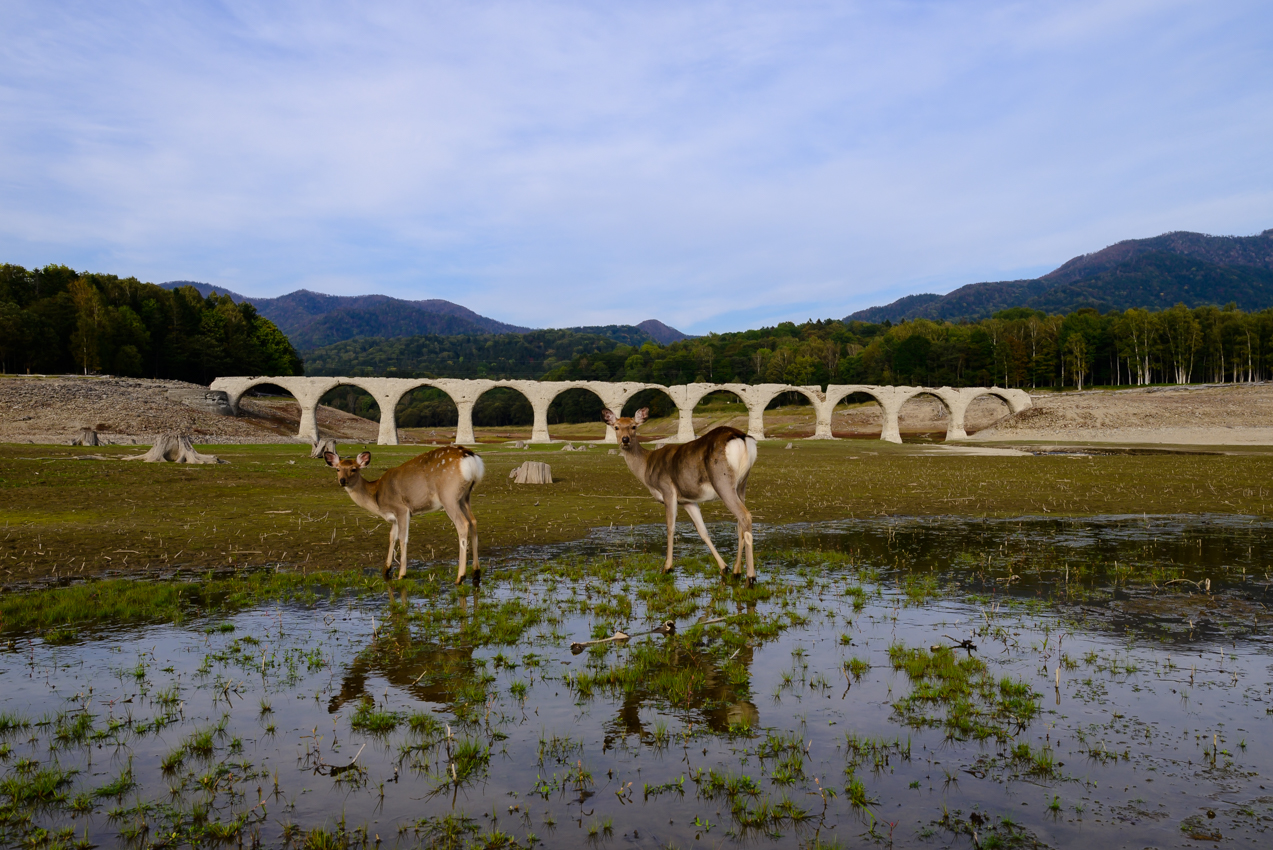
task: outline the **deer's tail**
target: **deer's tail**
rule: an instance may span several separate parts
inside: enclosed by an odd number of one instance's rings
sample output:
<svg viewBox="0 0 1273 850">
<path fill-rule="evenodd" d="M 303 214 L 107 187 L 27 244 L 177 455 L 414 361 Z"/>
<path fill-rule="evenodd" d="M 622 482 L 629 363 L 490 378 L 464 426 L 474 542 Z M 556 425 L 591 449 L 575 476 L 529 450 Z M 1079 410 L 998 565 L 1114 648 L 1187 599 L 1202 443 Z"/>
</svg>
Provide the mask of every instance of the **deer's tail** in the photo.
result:
<svg viewBox="0 0 1273 850">
<path fill-rule="evenodd" d="M 469 454 L 460 461 L 460 468 L 463 478 L 475 486 L 481 482 L 485 472 L 484 463 L 479 455 L 473 454 Z"/>
<path fill-rule="evenodd" d="M 734 474 L 735 481 L 740 481 L 745 478 L 757 458 L 757 441 L 751 436 L 739 436 L 727 442 L 725 448 L 726 460 Z"/>
</svg>

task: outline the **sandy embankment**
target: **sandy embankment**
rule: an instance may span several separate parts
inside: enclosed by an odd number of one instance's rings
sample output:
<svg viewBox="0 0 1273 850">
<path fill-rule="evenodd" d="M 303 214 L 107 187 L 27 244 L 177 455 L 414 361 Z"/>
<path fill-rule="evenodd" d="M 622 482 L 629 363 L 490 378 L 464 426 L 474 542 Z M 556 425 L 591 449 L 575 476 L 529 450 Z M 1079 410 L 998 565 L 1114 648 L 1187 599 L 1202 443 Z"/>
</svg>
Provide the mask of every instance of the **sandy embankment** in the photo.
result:
<svg viewBox="0 0 1273 850">
<path fill-rule="evenodd" d="M 215 444 L 295 442 L 300 407 L 290 398 L 244 398 L 240 404 L 241 416 L 233 417 L 206 387 L 182 382 L 138 379 L 61 376 L 57 377 L 0 377 L 0 443 L 67 444 L 83 427 L 96 429 L 104 443 L 149 445 L 159 435 L 176 431 L 191 435 L 196 443 Z M 317 411 L 321 433 L 352 442 L 375 442 L 379 424 L 321 405 Z"/>
<path fill-rule="evenodd" d="M 177 431 L 191 435 L 198 444 L 294 442 L 300 410 L 291 398 L 244 398 L 239 417 L 228 416 L 203 386 L 168 380 L 63 377 L 0 377 L 0 442 L 67 443 L 83 428 L 95 428 L 107 443 L 150 444 L 157 435 Z M 1204 445 L 1273 445 L 1273 384 L 1262 383 L 1033 394 L 1034 407 L 1009 418 L 1005 403 L 993 397 L 978 398 L 966 413 L 966 427 L 973 441 Z M 319 431 L 344 442 L 375 443 L 379 424 L 327 407 L 318 408 Z M 901 427 L 904 434 L 929 434 L 939 440 L 949 420 L 942 404 L 925 395 L 909 402 L 902 408 Z M 878 436 L 882 417 L 877 404 L 837 409 L 831 426 L 838 437 Z M 799 438 L 813 432 L 813 412 L 807 407 L 770 411 L 766 417 L 766 432 L 775 439 Z M 450 439 L 451 428 L 422 436 L 425 441 Z M 724 422 L 695 418 L 699 429 Z M 746 428 L 745 413 L 728 423 Z M 572 426 L 557 426 L 564 433 Z"/>
<path fill-rule="evenodd" d="M 1214 445 L 1273 445 L 1273 383 L 1204 385 L 1058 393 L 1040 393 L 1032 395 L 1034 407 L 978 431 L 971 439 L 978 441 L 1084 442 L 1130 444 Z"/>
</svg>

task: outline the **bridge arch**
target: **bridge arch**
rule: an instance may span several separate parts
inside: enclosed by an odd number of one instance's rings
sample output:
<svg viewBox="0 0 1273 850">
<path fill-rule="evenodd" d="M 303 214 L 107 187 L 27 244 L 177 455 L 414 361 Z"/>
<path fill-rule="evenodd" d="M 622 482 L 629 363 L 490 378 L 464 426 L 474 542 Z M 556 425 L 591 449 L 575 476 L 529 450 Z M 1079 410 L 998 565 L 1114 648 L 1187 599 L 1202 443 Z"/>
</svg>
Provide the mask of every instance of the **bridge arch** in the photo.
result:
<svg viewBox="0 0 1273 850">
<path fill-rule="evenodd" d="M 932 388 L 916 387 L 912 392 L 908 393 L 898 406 L 898 427 L 900 436 L 901 420 L 908 404 L 929 399 L 936 402 L 939 409 L 938 418 L 945 418 L 945 430 L 944 439 L 951 439 L 951 427 L 954 420 L 954 410 L 960 403 L 960 398 L 956 392 L 945 392 L 946 388 L 936 389 Z M 911 409 L 912 413 L 920 409 L 912 404 Z"/>
<path fill-rule="evenodd" d="M 336 386 L 349 385 L 366 391 L 376 399 L 381 412 L 379 443 L 392 445 L 398 442 L 395 416 L 398 403 L 411 390 L 426 387 L 438 388 L 452 399 L 457 409 L 456 443 L 475 443 L 472 422 L 473 405 L 482 394 L 493 387 L 510 387 L 529 399 L 534 413 L 531 442 L 549 442 L 547 408 L 559 393 L 579 387 L 595 393 L 606 407 L 619 411 L 630 398 L 647 389 L 666 393 L 679 410 L 677 441 L 687 441 L 695 437 L 692 418 L 694 406 L 709 392 L 728 391 L 739 397 L 748 408 L 748 434 L 760 440 L 764 437 L 764 409 L 781 392 L 797 392 L 809 399 L 816 412 L 815 438 L 831 438 L 831 416 L 835 406 L 850 393 L 865 393 L 877 401 L 885 413 L 881 439 L 900 443 L 898 416 L 901 405 L 918 394 L 930 394 L 940 399 L 951 413 L 946 438 L 950 440 L 965 438 L 964 417 L 968 403 L 985 394 L 1002 398 L 1013 415 L 1033 405 L 1026 391 L 995 387 L 941 388 L 856 385 L 805 386 L 769 384 L 698 383 L 672 386 L 635 382 L 602 382 L 590 381 L 546 382 L 523 380 L 375 378 L 275 376 L 221 377 L 212 382 L 212 390 L 225 392 L 231 409 L 237 413 L 240 398 L 256 385 L 271 384 L 290 392 L 302 408 L 298 438 L 311 442 L 319 439 L 315 414 L 319 398 Z M 606 441 L 614 442 L 613 429 L 607 428 Z"/>
<path fill-rule="evenodd" d="M 550 429 L 554 426 L 569 424 L 583 426 L 596 434 L 591 436 L 576 434 L 575 439 L 584 440 L 604 439 L 608 426 L 602 421 L 601 412 L 606 406 L 605 400 L 592 381 L 562 388 L 555 394 L 547 409 L 547 423 Z"/>
<path fill-rule="evenodd" d="M 432 381 L 422 382 L 417 381 L 401 395 L 393 413 L 395 420 L 395 429 L 422 428 L 432 429 L 430 435 L 433 439 L 437 439 L 436 429 L 442 428 L 451 432 L 448 442 L 453 441 L 455 429 L 458 425 L 458 408 L 451 396 Z"/>
<path fill-rule="evenodd" d="M 828 388 L 825 406 L 828 433 L 835 438 L 835 417 L 838 407 L 845 404 L 869 404 L 872 409 L 877 410 L 880 420 L 880 434 L 884 431 L 885 409 L 884 402 L 875 391 L 875 387 L 864 385 L 839 385 Z M 844 411 L 845 417 L 852 419 L 860 419 L 861 417 Z M 848 427 L 848 423 L 842 422 L 842 427 Z"/>
</svg>

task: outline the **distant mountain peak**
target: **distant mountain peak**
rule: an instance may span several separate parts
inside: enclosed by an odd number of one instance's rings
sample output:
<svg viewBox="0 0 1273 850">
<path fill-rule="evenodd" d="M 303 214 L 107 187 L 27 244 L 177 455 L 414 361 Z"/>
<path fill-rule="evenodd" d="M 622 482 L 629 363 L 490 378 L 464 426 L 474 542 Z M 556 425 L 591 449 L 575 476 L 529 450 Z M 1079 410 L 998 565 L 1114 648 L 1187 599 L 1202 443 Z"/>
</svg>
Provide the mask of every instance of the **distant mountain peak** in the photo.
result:
<svg viewBox="0 0 1273 850">
<path fill-rule="evenodd" d="M 906 296 L 891 303 L 858 311 L 846 317 L 846 321 L 895 322 L 921 318 L 938 320 L 979 319 L 1012 307 L 1026 307 L 1052 312 L 1068 312 L 1081 306 L 1093 306 L 1103 310 L 1136 308 L 1159 309 L 1181 301 L 1189 306 L 1233 301 L 1244 309 L 1259 310 L 1273 305 L 1273 227 L 1251 237 L 1214 236 L 1186 231 L 1172 231 L 1152 238 L 1124 240 L 1095 252 L 1079 255 L 1037 279 L 966 284 L 944 295 L 923 294 Z"/>
<path fill-rule="evenodd" d="M 648 319 L 635 326 L 643 331 L 660 344 L 666 345 L 690 337 L 683 333 L 676 329 L 671 327 L 656 319 Z"/>
</svg>

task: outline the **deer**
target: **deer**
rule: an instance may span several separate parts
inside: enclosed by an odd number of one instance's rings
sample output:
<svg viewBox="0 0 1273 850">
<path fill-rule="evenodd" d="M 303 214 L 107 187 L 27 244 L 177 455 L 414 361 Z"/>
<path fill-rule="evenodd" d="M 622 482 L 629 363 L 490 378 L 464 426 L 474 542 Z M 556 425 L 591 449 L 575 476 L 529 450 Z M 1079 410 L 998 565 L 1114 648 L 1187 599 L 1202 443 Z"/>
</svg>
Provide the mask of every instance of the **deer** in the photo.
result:
<svg viewBox="0 0 1273 850">
<path fill-rule="evenodd" d="M 744 502 L 747 479 L 757 455 L 757 440 L 734 428 L 721 426 L 688 443 L 666 446 L 650 451 L 644 450 L 637 437 L 637 429 L 649 416 L 649 408 L 642 408 L 632 417 L 620 417 L 607 408 L 602 411 L 602 420 L 613 428 L 629 469 L 666 508 L 667 532 L 667 552 L 663 573 L 672 572 L 674 531 L 678 508 L 683 505 L 717 563 L 723 579 L 728 566 L 716 549 L 704 524 L 699 505 L 719 498 L 737 519 L 738 549 L 732 575 L 739 576 L 745 553 L 747 568 L 747 586 L 754 587 L 756 578 L 753 549 L 752 518 Z"/>
<path fill-rule="evenodd" d="M 388 521 L 390 525 L 390 540 L 384 575 L 385 580 L 390 579 L 396 547 L 400 556 L 397 579 L 405 578 L 407 570 L 407 550 L 410 520 L 412 514 L 444 510 L 455 526 L 459 539 L 459 565 L 455 585 L 461 585 L 465 577 L 467 556 L 471 545 L 474 587 L 479 586 L 481 577 L 476 520 L 470 506 L 471 493 L 484 476 L 484 463 L 476 453 L 462 446 L 452 445 L 424 453 L 386 472 L 377 479 L 368 481 L 360 472 L 371 463 L 371 454 L 367 450 L 350 459 L 341 459 L 335 452 L 327 451 L 323 456 L 327 465 L 336 469 L 338 482 L 356 505 Z"/>
</svg>

